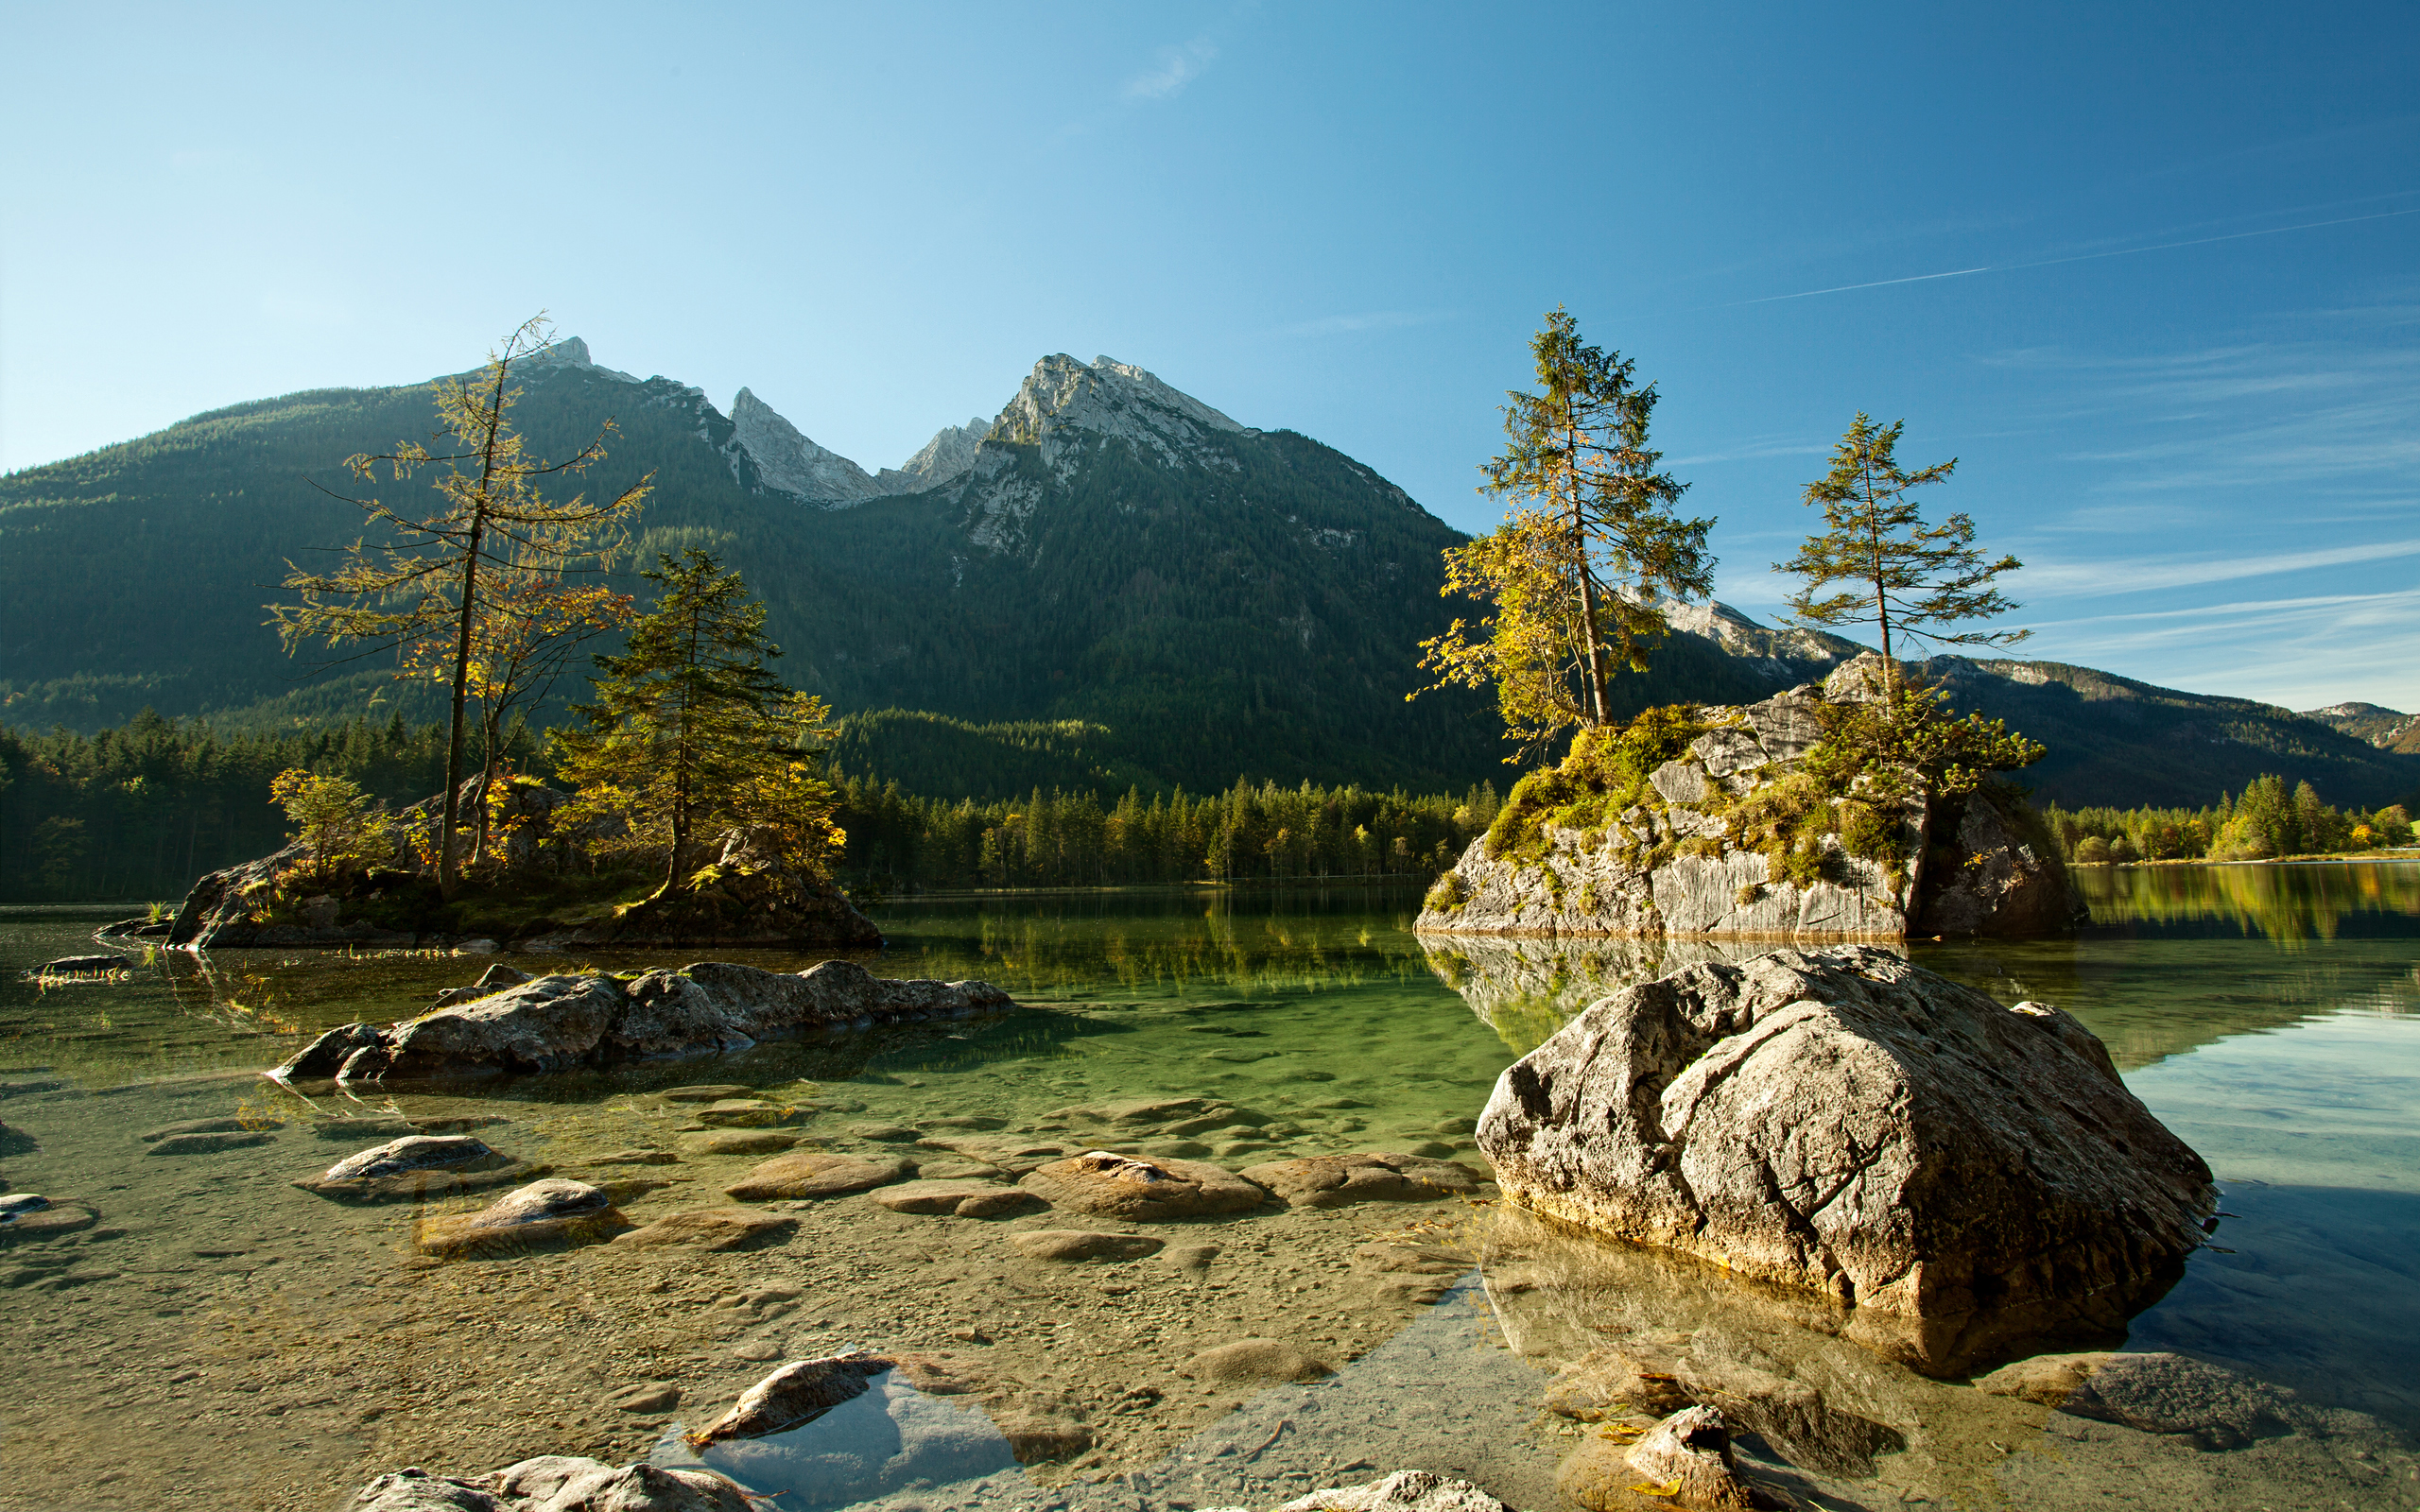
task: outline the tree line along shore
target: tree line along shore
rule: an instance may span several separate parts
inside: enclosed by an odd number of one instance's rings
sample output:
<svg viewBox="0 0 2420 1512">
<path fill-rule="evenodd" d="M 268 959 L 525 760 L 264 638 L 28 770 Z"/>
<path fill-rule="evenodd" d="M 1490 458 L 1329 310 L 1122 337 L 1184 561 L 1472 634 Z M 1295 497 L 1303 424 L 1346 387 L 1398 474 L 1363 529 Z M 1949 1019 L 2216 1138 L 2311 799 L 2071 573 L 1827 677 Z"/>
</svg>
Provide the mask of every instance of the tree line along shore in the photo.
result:
<svg viewBox="0 0 2420 1512">
<path fill-rule="evenodd" d="M 940 799 L 909 792 L 878 775 L 826 769 L 845 841 L 835 869 L 853 893 L 874 896 L 923 889 L 1293 882 L 1428 884 L 1495 821 L 1503 799 L 1492 782 L 1449 795 L 1250 782 L 1212 794 L 1041 788 L 1016 799 Z M 0 902 L 147 900 L 178 896 L 200 874 L 276 850 L 288 837 L 287 818 L 269 793 L 278 774 L 294 769 L 344 779 L 390 807 L 417 801 L 442 787 L 446 727 L 406 725 L 400 715 L 278 733 L 220 733 L 206 723 L 146 715 L 90 735 L 0 727 Z M 2200 809 L 2046 806 L 2045 823 L 2070 863 L 2251 860 L 2321 854 L 2366 854 L 2413 843 L 2410 816 L 2400 805 L 2373 810 L 2323 804 L 2308 783 L 2265 777 Z M 518 724 L 505 732 L 504 756 L 514 770 L 548 778 L 541 734 Z"/>
</svg>

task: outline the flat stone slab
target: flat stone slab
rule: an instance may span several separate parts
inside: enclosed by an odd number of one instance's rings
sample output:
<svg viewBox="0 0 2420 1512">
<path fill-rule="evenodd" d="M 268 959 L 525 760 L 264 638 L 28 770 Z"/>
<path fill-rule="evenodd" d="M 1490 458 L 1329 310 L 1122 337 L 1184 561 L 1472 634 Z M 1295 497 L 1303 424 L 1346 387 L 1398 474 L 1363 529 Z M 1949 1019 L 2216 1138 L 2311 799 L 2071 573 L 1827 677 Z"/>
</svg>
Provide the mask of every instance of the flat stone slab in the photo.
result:
<svg viewBox="0 0 2420 1512">
<path fill-rule="evenodd" d="M 1096 1150 L 1041 1166 L 1024 1177 L 1020 1184 L 1055 1207 L 1130 1221 L 1153 1221 L 1251 1211 L 1268 1201 L 1270 1194 L 1258 1185 L 1217 1165 L 1174 1159 L 1151 1160 Z"/>
<path fill-rule="evenodd" d="M 903 1159 L 872 1160 L 817 1152 L 801 1152 L 781 1156 L 757 1167 L 740 1180 L 725 1188 L 727 1195 L 745 1201 L 817 1198 L 855 1193 L 902 1180 L 914 1174 L 914 1163 Z"/>
<path fill-rule="evenodd" d="M 1363 1201 L 1426 1201 L 1472 1195 L 1478 1192 L 1480 1178 L 1465 1167 L 1451 1161 L 1404 1154 L 1361 1153 L 1288 1160 L 1247 1167 L 1240 1175 L 1298 1207 L 1335 1208 Z"/>
<path fill-rule="evenodd" d="M 674 1152 L 657 1149 L 630 1149 L 594 1157 L 582 1163 L 593 1166 L 661 1165 L 680 1162 L 680 1156 Z"/>
<path fill-rule="evenodd" d="M 910 1180 L 872 1191 L 871 1199 L 894 1211 L 922 1214 L 949 1214 L 964 1217 L 993 1217 L 1038 1207 L 1040 1199 L 1019 1188 L 983 1180 Z"/>
<path fill-rule="evenodd" d="M 1009 1236 L 1011 1247 L 1027 1258 L 1069 1263 L 1096 1261 L 1125 1261 L 1151 1256 L 1163 1247 L 1162 1240 L 1147 1235 L 1082 1230 L 1029 1230 Z"/>
<path fill-rule="evenodd" d="M 656 1094 L 666 1102 L 697 1102 L 709 1103 L 727 1100 L 753 1098 L 756 1088 L 732 1084 L 716 1084 L 672 1088 Z"/>
<path fill-rule="evenodd" d="M 617 1247 L 639 1249 L 670 1246 L 685 1246 L 717 1252 L 745 1249 L 785 1239 L 797 1228 L 797 1219 L 741 1208 L 722 1208 L 678 1212 L 615 1237 L 612 1242 Z"/>
</svg>

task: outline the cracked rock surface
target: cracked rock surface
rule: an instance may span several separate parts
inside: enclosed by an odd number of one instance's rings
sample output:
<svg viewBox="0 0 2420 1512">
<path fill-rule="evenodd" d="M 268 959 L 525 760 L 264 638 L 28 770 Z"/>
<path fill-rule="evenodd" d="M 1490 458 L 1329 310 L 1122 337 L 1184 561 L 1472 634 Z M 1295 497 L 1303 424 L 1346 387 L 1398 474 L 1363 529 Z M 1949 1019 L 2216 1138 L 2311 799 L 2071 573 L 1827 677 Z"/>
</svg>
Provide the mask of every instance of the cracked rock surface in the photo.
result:
<svg viewBox="0 0 2420 1512">
<path fill-rule="evenodd" d="M 2207 1166 L 2121 1085 L 2091 1033 L 2061 1011 L 2032 1003 L 2013 1009 L 1876 948 L 1844 947 L 1820 952 L 1775 951 L 1737 965 L 1705 963 L 1604 999 L 1502 1074 L 1478 1129 L 1508 1198 L 1561 1220 L 1718 1263 L 1745 1277 L 1819 1293 L 1848 1312 L 1850 1335 L 1921 1370 L 1948 1374 L 2031 1339 L 2113 1332 L 2169 1286 L 2217 1200 Z"/>
</svg>

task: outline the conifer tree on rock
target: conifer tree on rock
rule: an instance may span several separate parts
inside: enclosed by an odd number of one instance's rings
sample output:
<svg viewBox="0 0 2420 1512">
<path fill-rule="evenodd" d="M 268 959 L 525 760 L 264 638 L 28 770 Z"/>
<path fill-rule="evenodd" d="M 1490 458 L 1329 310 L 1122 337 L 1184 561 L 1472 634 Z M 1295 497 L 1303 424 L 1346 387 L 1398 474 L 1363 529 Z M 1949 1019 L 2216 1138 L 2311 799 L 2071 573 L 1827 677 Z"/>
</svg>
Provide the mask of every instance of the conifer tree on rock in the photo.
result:
<svg viewBox="0 0 2420 1512">
<path fill-rule="evenodd" d="M 1457 618 L 1443 635 L 1423 642 L 1423 667 L 1439 674 L 1436 685 L 1494 686 L 1509 737 L 1525 742 L 1516 761 L 1569 727 L 1604 727 L 1613 721 L 1610 681 L 1621 666 L 1645 673 L 1650 649 L 1668 629 L 1651 596 L 1658 591 L 1685 600 L 1710 593 L 1715 561 L 1705 547 L 1712 519 L 1682 519 L 1672 511 L 1687 486 L 1657 467 L 1662 455 L 1649 446 L 1648 432 L 1658 391 L 1634 382 L 1635 362 L 1582 341 L 1573 317 L 1559 307 L 1531 340 L 1540 390 L 1508 393 L 1505 451 L 1481 466 L 1488 479 L 1481 491 L 1512 502 L 1499 528 L 1444 555 L 1448 576 L 1442 593 L 1481 600 L 1491 610 L 1476 628 Z"/>
<path fill-rule="evenodd" d="M 1824 510 L 1825 530 L 1809 536 L 1793 558 L 1772 570 L 1798 576 L 1803 583 L 1789 600 L 1792 620 L 1810 628 L 1872 624 L 1878 627 L 1887 693 L 1898 684 L 1893 636 L 1948 644 L 2007 645 L 2028 638 L 2030 630 L 1946 629 L 1957 622 L 1993 618 L 2020 607 L 1992 586 L 1996 576 L 2022 566 L 2012 554 L 1988 564 L 1975 547 L 1972 517 L 1954 512 L 1939 526 L 1926 524 L 1910 491 L 1948 480 L 1958 459 L 1907 472 L 1894 459 L 1905 421 L 1880 426 L 1860 411 L 1834 452 L 1831 471 L 1806 487 L 1803 500 Z"/>
<path fill-rule="evenodd" d="M 578 790 L 563 818 L 622 833 L 601 844 L 668 851 L 663 895 L 679 891 L 691 877 L 699 835 L 755 826 L 774 833 L 786 859 L 820 875 L 843 838 L 832 822 L 833 790 L 816 774 L 827 712 L 821 700 L 788 690 L 765 663 L 782 653 L 764 634 L 765 608 L 751 600 L 741 577 L 694 547 L 642 575 L 663 591 L 658 606 L 633 623 L 625 654 L 597 657 L 596 703 L 573 707 L 585 726 L 554 732 L 560 774 Z"/>
</svg>

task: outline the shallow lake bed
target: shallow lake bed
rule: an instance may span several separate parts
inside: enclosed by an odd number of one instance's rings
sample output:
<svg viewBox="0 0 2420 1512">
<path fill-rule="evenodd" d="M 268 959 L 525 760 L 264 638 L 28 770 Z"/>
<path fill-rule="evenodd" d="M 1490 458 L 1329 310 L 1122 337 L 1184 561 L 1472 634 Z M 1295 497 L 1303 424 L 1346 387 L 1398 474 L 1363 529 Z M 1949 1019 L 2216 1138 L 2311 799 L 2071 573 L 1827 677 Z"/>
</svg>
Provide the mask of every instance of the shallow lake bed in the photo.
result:
<svg viewBox="0 0 2420 1512">
<path fill-rule="evenodd" d="M 327 1507 L 380 1471 L 408 1464 L 475 1474 L 538 1452 L 666 1458 L 671 1429 L 703 1424 L 777 1361 L 855 1346 L 941 1360 L 969 1389 L 890 1394 L 800 1452 L 836 1504 L 1253 1505 L 1414 1465 L 1470 1476 L 1519 1506 L 1555 1507 L 1554 1466 L 1586 1430 L 1538 1408 L 1581 1329 L 1717 1329 L 1685 1269 L 1542 1263 L 1485 1199 L 1288 1209 L 1159 1224 L 1122 1224 L 1052 1211 L 980 1219 L 890 1211 L 866 1194 L 752 1205 L 795 1224 L 775 1241 L 730 1251 L 613 1245 L 446 1263 L 415 1252 L 415 1204 L 340 1205 L 291 1185 L 360 1146 L 316 1132 L 337 1117 L 465 1124 L 502 1153 L 611 1190 L 632 1223 L 730 1203 L 721 1189 L 765 1159 L 666 1090 L 726 1083 L 800 1113 L 765 1133 L 837 1153 L 914 1159 L 927 1175 L 997 1180 L 1008 1144 L 1104 1146 L 1241 1167 L 1289 1156 L 1378 1149 L 1478 1161 L 1468 1130 L 1500 1069 L 1595 994 L 1683 959 L 1599 942 L 1501 952 L 1411 936 L 1408 895 L 1088 893 L 899 903 L 878 914 L 893 943 L 864 962 L 880 975 L 986 978 L 1025 1006 L 994 1020 L 900 1026 L 673 1063 L 342 1098 L 288 1091 L 253 1074 L 334 1022 L 406 1016 L 484 969 L 481 958 L 258 952 L 134 959 L 131 980 L 38 988 L 17 977 L 124 910 L 0 913 L 0 1177 L 96 1214 L 86 1229 L 0 1248 L 0 1317 L 31 1348 L 0 1418 L 0 1507 Z M 1772 1473 L 1826 1506 L 1975 1503 L 2098 1506 L 2115 1489 L 2147 1505 L 2420 1503 L 2405 1439 L 2420 1423 L 2407 1363 L 2420 1344 L 2420 868 L 2274 868 L 2256 885 L 2163 869 L 2153 895 L 2124 873 L 2091 874 L 2097 926 L 2072 941 L 1913 947 L 1916 960 L 2001 996 L 2058 1002 L 2107 1039 L 2131 1085 L 2220 1171 L 2231 1216 L 2169 1297 L 2136 1320 L 2128 1348 L 2176 1349 L 2292 1391 L 2336 1427 L 2274 1435 L 2223 1453 L 1891 1371 L 1839 1377 L 1903 1442 L 1847 1476 L 1750 1441 Z M 1201 1354 L 1244 1339 L 1276 1340 L 1338 1373 L 1304 1383 L 1205 1376 Z M 1158 1241 L 1153 1254 L 1069 1264 L 1021 1254 L 1011 1235 L 1080 1227 Z M 143 1134 L 212 1119 L 261 1141 L 154 1156 Z M 1221 1112 L 1217 1127 L 1100 1118 L 1120 1106 L 1188 1099 Z M 1768 1358 L 1846 1360 L 1779 1326 L 1724 1346 Z M 469 1193 L 426 1209 L 467 1212 L 494 1194 Z M 750 963 L 796 971 L 813 958 L 748 954 Z M 1002 1462 L 1011 1441 L 1058 1456 Z M 678 964 L 661 954 L 562 964 Z"/>
</svg>

